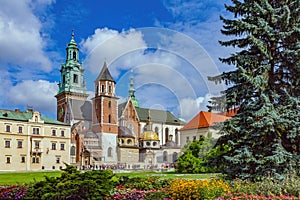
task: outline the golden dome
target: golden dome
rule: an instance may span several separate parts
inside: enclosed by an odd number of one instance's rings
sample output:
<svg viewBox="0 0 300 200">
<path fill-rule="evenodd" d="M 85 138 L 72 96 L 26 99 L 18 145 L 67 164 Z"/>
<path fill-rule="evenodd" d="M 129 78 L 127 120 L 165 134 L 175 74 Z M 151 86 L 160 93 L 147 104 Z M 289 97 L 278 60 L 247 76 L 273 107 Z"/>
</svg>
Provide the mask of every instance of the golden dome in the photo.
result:
<svg viewBox="0 0 300 200">
<path fill-rule="evenodd" d="M 151 130 L 147 131 L 144 131 L 142 136 L 141 139 L 142 140 L 159 140 L 157 133 L 156 133 L 153 131 L 149 131 Z"/>
</svg>

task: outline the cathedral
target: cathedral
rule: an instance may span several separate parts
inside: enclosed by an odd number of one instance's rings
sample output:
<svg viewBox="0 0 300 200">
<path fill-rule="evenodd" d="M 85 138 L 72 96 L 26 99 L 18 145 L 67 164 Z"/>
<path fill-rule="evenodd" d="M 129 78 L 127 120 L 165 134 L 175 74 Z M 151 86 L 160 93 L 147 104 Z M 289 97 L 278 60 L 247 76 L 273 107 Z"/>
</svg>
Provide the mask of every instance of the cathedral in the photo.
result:
<svg viewBox="0 0 300 200">
<path fill-rule="evenodd" d="M 60 71 L 61 79 L 58 85 L 59 88 L 56 96 L 57 102 L 57 120 L 65 123 L 71 126 L 71 154 L 71 164 L 76 165 L 79 167 L 86 166 L 115 165 L 125 165 L 129 167 L 159 166 L 167 164 L 175 163 L 181 151 L 180 144 L 180 130 L 185 123 L 168 111 L 145 108 L 140 107 L 138 99 L 135 95 L 134 82 L 133 77 L 130 77 L 129 84 L 128 96 L 125 102 L 121 103 L 118 102 L 119 98 L 116 94 L 116 83 L 111 75 L 106 62 L 104 62 L 102 69 L 99 69 L 100 73 L 94 81 L 94 92 L 93 97 L 88 99 L 87 91 L 84 79 L 84 69 L 82 65 L 79 61 L 79 49 L 75 40 L 73 31 L 71 40 L 66 48 L 66 61 L 62 65 Z"/>
</svg>

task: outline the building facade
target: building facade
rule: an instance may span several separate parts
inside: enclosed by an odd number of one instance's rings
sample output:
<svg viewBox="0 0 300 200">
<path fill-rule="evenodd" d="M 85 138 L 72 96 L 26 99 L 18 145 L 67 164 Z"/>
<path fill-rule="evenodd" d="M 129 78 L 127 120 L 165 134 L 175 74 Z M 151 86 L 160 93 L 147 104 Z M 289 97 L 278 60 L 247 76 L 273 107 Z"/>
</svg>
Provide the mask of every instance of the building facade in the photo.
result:
<svg viewBox="0 0 300 200">
<path fill-rule="evenodd" d="M 76 152 L 71 152 L 70 137 L 70 127 L 62 123 L 43 116 L 38 111 L 29 110 L 22 112 L 19 110 L 11 111 L 13 110 L 0 110 L 0 147 L 1 151 L 0 160 L 1 163 L 0 168 L 1 171 L 29 171 L 52 170 L 57 170 L 65 168 L 65 163 L 70 164 L 71 154 Z"/>
</svg>

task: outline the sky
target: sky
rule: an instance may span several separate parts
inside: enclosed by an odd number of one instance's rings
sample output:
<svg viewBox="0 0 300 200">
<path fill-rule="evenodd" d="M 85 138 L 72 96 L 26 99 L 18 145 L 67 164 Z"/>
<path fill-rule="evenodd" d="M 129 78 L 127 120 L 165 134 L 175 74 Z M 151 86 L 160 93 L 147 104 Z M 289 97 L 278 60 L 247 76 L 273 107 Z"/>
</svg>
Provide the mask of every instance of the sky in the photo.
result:
<svg viewBox="0 0 300 200">
<path fill-rule="evenodd" d="M 225 10 L 224 3 L 229 4 L 230 0 L 219 1 L 211 0 L 109 0 L 79 0 L 75 1 L 59 0 L 0 0 L 0 84 L 0 109 L 21 109 L 32 108 L 51 118 L 56 118 L 56 96 L 58 89 L 57 83 L 61 80 L 60 73 L 61 64 L 65 62 L 66 46 L 70 41 L 72 30 L 74 30 L 75 38 L 80 50 L 80 61 L 85 69 L 85 80 L 90 99 L 93 97 L 94 83 L 105 61 L 117 85 L 116 92 L 120 102 L 124 102 L 128 94 L 130 75 L 134 78 L 136 97 L 140 103 L 140 107 L 169 110 L 176 116 L 188 121 L 201 110 L 207 110 L 208 101 L 212 96 L 216 96 L 225 87 L 208 81 L 206 77 L 217 75 L 225 71 L 231 70 L 231 67 L 220 63 L 219 58 L 228 56 L 230 52 L 229 48 L 221 47 L 218 41 L 229 39 L 221 34 L 222 23 L 220 19 L 220 15 L 227 17 L 231 15 Z"/>
</svg>

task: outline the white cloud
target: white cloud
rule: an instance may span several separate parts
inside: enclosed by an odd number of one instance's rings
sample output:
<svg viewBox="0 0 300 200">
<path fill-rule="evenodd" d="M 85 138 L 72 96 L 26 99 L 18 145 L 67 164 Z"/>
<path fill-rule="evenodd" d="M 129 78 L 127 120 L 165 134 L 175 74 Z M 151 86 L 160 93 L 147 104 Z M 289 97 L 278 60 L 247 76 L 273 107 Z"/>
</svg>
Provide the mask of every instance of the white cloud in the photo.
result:
<svg viewBox="0 0 300 200">
<path fill-rule="evenodd" d="M 208 110 L 206 106 L 208 105 L 208 102 L 212 96 L 211 94 L 207 94 L 203 97 L 191 98 L 184 98 L 180 100 L 180 103 L 178 107 L 178 110 L 181 110 L 181 118 L 185 119 L 188 121 L 192 119 L 199 111 L 206 111 Z"/>
<path fill-rule="evenodd" d="M 142 34 L 132 29 L 128 31 L 124 31 L 120 32 L 106 28 L 101 29 L 96 29 L 94 34 L 83 41 L 79 44 L 82 46 L 82 51 L 86 54 L 85 65 L 90 69 L 92 73 L 99 73 L 102 67 L 105 60 L 109 63 L 114 61 L 123 55 L 133 51 L 138 51 L 142 49 L 146 48 L 146 45 L 142 38 Z M 120 70 L 129 68 L 123 65 L 117 68 L 111 69 L 111 73 L 115 76 L 118 76 Z"/>
<path fill-rule="evenodd" d="M 49 71 L 52 69 L 50 60 L 44 53 L 43 49 L 46 44 L 44 42 L 41 36 L 40 32 L 42 28 L 42 25 L 38 18 L 33 14 L 32 5 L 39 6 L 28 0 L 27 1 L 9 0 L 11 1 L 1 0 L 0 15 L 0 64 L 4 65 L 9 64 L 12 66 L 18 66 L 25 70 L 28 67 L 37 69 L 45 71 Z"/>
<path fill-rule="evenodd" d="M 48 81 L 40 80 L 36 81 L 30 80 L 25 80 L 12 87 L 11 87 L 10 91 L 7 95 L 7 101 L 11 104 L 17 106 L 21 106 L 25 107 L 27 106 L 31 106 L 36 110 L 40 112 L 52 113 L 53 114 L 56 109 L 56 100 L 54 96 L 57 94 L 57 83 L 52 83 Z"/>
</svg>

